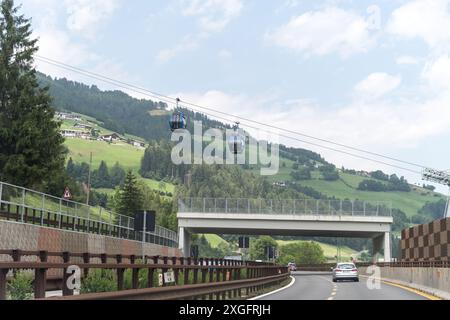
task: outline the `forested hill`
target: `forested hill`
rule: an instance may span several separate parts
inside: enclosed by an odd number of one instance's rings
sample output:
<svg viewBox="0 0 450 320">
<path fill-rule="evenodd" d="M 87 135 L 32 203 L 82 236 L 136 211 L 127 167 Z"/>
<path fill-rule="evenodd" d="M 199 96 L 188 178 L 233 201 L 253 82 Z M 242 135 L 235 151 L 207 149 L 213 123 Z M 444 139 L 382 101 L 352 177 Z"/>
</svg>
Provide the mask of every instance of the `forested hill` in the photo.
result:
<svg viewBox="0 0 450 320">
<path fill-rule="evenodd" d="M 169 139 L 168 124 L 170 112 L 167 111 L 168 105 L 162 102 L 156 102 L 145 99 L 136 99 L 121 91 L 103 91 L 96 87 L 68 80 L 64 78 L 60 79 L 55 79 L 38 72 L 39 83 L 43 86 L 49 87 L 50 94 L 53 98 L 53 105 L 56 110 L 61 111 L 68 111 L 83 114 L 94 118 L 103 123 L 102 126 L 107 129 L 122 134 L 127 133 L 144 138 L 147 140 Z M 202 121 L 205 128 L 218 127 L 225 127 L 222 123 L 209 119 L 205 115 L 187 110 L 183 110 L 190 120 L 195 120 Z"/>
</svg>

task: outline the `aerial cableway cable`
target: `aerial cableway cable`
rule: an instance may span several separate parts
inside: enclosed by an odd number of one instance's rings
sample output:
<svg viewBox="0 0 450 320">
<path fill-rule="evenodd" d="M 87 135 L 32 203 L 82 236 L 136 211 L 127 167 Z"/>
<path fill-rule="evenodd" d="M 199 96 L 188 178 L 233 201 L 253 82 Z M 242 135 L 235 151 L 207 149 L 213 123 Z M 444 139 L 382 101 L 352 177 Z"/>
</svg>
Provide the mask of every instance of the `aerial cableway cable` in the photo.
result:
<svg viewBox="0 0 450 320">
<path fill-rule="evenodd" d="M 281 131 L 286 132 L 292 135 L 296 135 L 323 142 L 355 151 L 401 163 L 420 168 L 426 168 L 426 166 L 402 160 L 392 157 L 346 145 L 320 138 L 283 128 L 223 112 L 207 107 L 184 101 L 182 101 L 184 106 L 191 106 L 185 109 L 190 109 L 194 112 L 199 112 L 211 117 L 233 123 L 238 119 L 244 122 L 244 126 L 248 128 L 261 131 L 272 134 L 276 134 L 284 138 L 318 147 L 343 154 L 384 165 L 418 174 L 422 174 L 421 172 L 394 164 L 371 158 L 332 147 L 301 139 L 258 127 L 253 126 L 248 123 Z M 35 55 L 36 60 L 70 71 L 128 90 L 150 97 L 154 98 L 172 105 L 175 105 L 179 99 L 162 94 L 134 85 L 121 81 L 96 73 L 92 72 L 51 59 L 39 55 Z M 226 118 L 222 116 L 232 117 L 233 119 Z M 194 109 L 202 109 L 200 111 Z"/>
</svg>

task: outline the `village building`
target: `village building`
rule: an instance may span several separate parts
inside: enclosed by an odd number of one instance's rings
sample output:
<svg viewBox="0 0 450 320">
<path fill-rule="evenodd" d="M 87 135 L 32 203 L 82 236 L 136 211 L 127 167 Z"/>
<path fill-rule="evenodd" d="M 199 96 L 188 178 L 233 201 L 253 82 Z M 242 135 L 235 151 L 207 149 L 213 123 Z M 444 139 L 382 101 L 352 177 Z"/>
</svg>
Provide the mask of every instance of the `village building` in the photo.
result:
<svg viewBox="0 0 450 320">
<path fill-rule="evenodd" d="M 115 142 L 120 141 L 123 139 L 116 133 L 111 133 L 113 134 L 102 135 L 99 139 L 107 142 Z"/>
</svg>

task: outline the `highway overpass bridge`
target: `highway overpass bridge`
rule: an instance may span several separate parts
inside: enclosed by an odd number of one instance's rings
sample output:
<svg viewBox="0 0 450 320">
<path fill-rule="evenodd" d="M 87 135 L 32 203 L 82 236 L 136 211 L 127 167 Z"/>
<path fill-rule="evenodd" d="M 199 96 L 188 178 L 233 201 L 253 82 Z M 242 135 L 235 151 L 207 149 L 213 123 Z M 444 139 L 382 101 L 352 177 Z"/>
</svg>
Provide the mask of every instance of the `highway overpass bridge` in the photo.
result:
<svg viewBox="0 0 450 320">
<path fill-rule="evenodd" d="M 385 261 L 391 261 L 391 251 L 390 234 L 393 221 L 391 204 L 386 202 L 373 202 L 329 200 L 277 200 L 255 199 L 208 199 L 188 198 L 179 200 L 178 222 L 179 226 L 179 242 L 180 248 L 187 257 L 189 255 L 190 241 L 190 234 L 225 234 L 248 235 L 340 237 L 347 238 L 368 238 L 373 239 L 375 260 L 384 251 Z"/>
</svg>

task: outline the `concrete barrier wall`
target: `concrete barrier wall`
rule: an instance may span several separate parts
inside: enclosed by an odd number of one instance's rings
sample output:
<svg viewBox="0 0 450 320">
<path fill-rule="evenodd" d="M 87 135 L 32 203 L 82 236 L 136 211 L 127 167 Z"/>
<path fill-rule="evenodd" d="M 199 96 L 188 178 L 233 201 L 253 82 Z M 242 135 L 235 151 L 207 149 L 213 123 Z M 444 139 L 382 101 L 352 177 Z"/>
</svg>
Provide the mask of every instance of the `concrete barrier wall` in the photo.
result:
<svg viewBox="0 0 450 320">
<path fill-rule="evenodd" d="M 408 286 L 445 299 L 450 299 L 450 268 L 423 268 L 413 267 L 409 268 L 391 267 L 381 267 L 381 279 Z M 361 275 L 371 276 L 367 272 L 367 268 L 362 266 L 359 270 Z"/>
<path fill-rule="evenodd" d="M 154 256 L 156 255 L 174 257 L 181 257 L 181 253 L 179 249 L 175 248 L 171 248 L 149 243 L 143 244 L 140 242 L 98 235 L 61 230 L 0 220 L 0 250 L 13 250 L 42 251 L 83 253 L 87 252 L 100 254 L 104 253 L 114 255 L 118 254 L 129 255 L 142 255 L 143 253 L 149 256 Z M 0 255 L 0 261 L 6 261 L 8 257 Z"/>
</svg>

